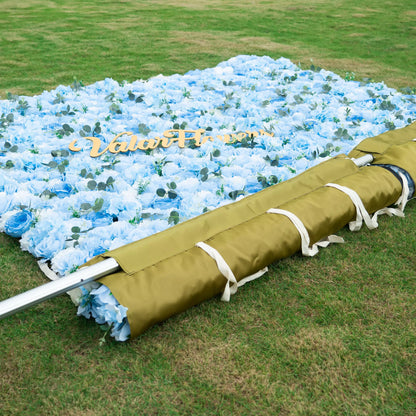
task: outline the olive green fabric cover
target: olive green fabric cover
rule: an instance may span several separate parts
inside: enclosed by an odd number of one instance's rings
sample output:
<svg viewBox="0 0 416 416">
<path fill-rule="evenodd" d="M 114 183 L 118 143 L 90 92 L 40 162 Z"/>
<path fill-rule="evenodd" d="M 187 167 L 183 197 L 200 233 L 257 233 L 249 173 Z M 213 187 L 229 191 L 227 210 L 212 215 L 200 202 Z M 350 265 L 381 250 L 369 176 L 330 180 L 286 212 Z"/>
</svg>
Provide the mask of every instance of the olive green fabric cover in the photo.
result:
<svg viewBox="0 0 416 416">
<path fill-rule="evenodd" d="M 121 266 L 121 271 L 102 278 L 100 282 L 108 286 L 118 301 L 129 309 L 127 313 L 132 337 L 137 336 L 150 326 L 222 292 L 227 281 L 218 269 L 216 262 L 203 250 L 194 245 L 202 240 L 217 250 L 229 265 L 238 281 L 277 260 L 291 255 L 301 249 L 301 241 L 298 231 L 286 216 L 266 213 L 269 208 L 280 208 L 291 212 L 300 218 L 308 231 L 312 244 L 340 229 L 356 217 L 355 207 L 349 197 L 337 189 L 323 186 L 330 182 L 339 184 L 355 190 L 361 198 L 368 212 L 372 213 L 396 202 L 402 191 L 401 182 L 391 173 L 382 167 L 370 166 L 359 168 L 344 154 L 316 166 L 288 181 L 278 184 L 238 201 L 177 225 L 162 232 L 99 256 L 86 264 L 92 264 L 106 257 L 113 257 Z M 412 141 L 416 134 L 416 122 L 406 128 L 365 140 L 350 153 L 349 157 L 359 157 L 367 153 L 374 153 L 376 164 L 394 164 L 406 170 L 416 181 L 416 142 Z"/>
</svg>

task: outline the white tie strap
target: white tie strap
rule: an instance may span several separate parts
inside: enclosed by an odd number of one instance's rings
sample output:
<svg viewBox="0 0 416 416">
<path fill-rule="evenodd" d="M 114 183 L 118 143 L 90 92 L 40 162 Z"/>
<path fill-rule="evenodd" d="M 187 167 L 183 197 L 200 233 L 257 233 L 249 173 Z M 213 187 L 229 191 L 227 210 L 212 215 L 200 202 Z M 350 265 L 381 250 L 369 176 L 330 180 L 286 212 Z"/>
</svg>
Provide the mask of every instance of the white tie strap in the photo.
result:
<svg viewBox="0 0 416 416">
<path fill-rule="evenodd" d="M 281 209 L 276 208 L 272 208 L 267 211 L 267 213 L 280 214 L 285 216 L 289 218 L 293 224 L 297 229 L 301 238 L 301 249 L 303 255 L 312 257 L 316 255 L 319 251 L 318 247 L 326 247 L 332 243 L 344 243 L 343 238 L 335 235 L 331 235 L 326 238 L 321 240 L 310 247 L 310 239 L 309 234 L 306 228 L 303 223 L 296 215 L 289 211 Z"/>
<path fill-rule="evenodd" d="M 195 245 L 203 250 L 211 257 L 216 261 L 219 270 L 223 276 L 227 279 L 227 283 L 224 290 L 221 300 L 228 302 L 230 299 L 231 295 L 236 293 L 239 287 L 243 286 L 246 283 L 256 279 L 260 277 L 268 271 L 268 268 L 266 267 L 251 275 L 246 277 L 238 282 L 237 281 L 234 274 L 231 269 L 222 256 L 216 249 L 209 245 L 203 242 L 199 242 Z"/>
<path fill-rule="evenodd" d="M 301 238 L 301 246 L 302 254 L 306 256 L 313 256 L 317 254 L 319 250 L 316 244 L 310 247 L 310 239 L 309 234 L 306 228 L 303 223 L 296 215 L 289 211 L 281 209 L 276 208 L 272 208 L 267 211 L 267 213 L 278 214 L 286 216 L 291 221 L 298 231 Z"/>
<path fill-rule="evenodd" d="M 59 279 L 59 276 L 55 273 L 47 266 L 46 262 L 38 261 L 37 264 L 40 269 L 49 280 L 54 281 Z"/>
<path fill-rule="evenodd" d="M 395 208 L 387 207 L 383 208 L 374 213 L 373 220 L 377 221 L 378 215 L 386 214 L 391 217 L 391 216 L 395 216 L 404 217 L 404 209 L 409 199 L 410 190 L 408 181 L 405 175 L 400 172 L 396 172 L 400 177 L 402 181 L 402 191 L 401 195 L 395 204 L 399 208 Z"/>
<path fill-rule="evenodd" d="M 407 179 L 405 175 L 399 171 L 398 174 L 402 180 L 402 193 L 398 200 L 395 204 L 398 205 L 399 209 L 403 212 L 406 205 L 409 199 L 409 192 L 410 194 L 409 184 Z"/>
<path fill-rule="evenodd" d="M 347 187 L 337 184 L 329 183 L 324 186 L 332 187 L 337 189 L 349 196 L 354 205 L 356 209 L 356 220 L 350 222 L 349 227 L 351 231 L 357 231 L 361 229 L 363 220 L 369 229 L 374 229 L 378 227 L 378 223 L 371 218 L 358 194 L 353 190 Z"/>
<path fill-rule="evenodd" d="M 329 246 L 331 244 L 338 243 L 336 244 L 345 243 L 345 241 L 342 237 L 335 235 L 330 235 L 327 237 L 322 239 L 316 243 L 315 244 L 320 247 L 324 248 Z"/>
</svg>

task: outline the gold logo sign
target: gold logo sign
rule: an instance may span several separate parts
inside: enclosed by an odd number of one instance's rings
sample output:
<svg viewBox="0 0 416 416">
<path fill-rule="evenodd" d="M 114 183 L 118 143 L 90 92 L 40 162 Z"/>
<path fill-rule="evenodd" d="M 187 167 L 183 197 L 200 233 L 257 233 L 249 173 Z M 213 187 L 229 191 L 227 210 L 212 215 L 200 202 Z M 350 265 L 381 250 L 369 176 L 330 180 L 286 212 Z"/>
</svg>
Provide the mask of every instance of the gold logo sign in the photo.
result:
<svg viewBox="0 0 416 416">
<path fill-rule="evenodd" d="M 132 152 L 139 150 L 143 151 L 156 149 L 158 147 L 167 148 L 176 143 L 180 148 L 184 148 L 187 142 L 192 142 L 194 146 L 199 147 L 209 141 L 213 142 L 216 138 L 208 135 L 204 136 L 205 130 L 203 129 L 191 130 L 171 129 L 165 131 L 162 137 L 147 138 L 140 140 L 136 135 L 131 132 L 123 132 L 115 136 L 107 146 L 103 147 L 101 139 L 97 137 L 84 137 L 92 142 L 92 147 L 90 153 L 90 157 L 98 157 L 106 153 L 107 151 L 114 154 Z M 231 144 L 247 138 L 253 138 L 262 135 L 274 136 L 274 134 L 260 129 L 259 131 L 250 131 L 221 135 L 215 137 L 222 142 Z M 77 152 L 83 149 L 77 146 L 78 139 L 74 139 L 69 145 L 69 149 L 73 152 Z"/>
</svg>

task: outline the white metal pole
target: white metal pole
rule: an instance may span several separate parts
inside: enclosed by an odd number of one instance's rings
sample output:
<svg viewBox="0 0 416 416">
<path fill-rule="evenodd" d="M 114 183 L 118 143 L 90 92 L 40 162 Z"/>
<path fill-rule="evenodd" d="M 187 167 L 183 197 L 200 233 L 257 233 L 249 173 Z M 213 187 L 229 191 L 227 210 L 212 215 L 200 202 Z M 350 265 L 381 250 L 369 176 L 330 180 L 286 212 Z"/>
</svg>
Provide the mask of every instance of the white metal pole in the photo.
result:
<svg viewBox="0 0 416 416">
<path fill-rule="evenodd" d="M 22 310 L 26 309 L 43 301 L 50 299 L 89 282 L 96 280 L 120 269 L 119 264 L 113 258 L 109 258 L 98 263 L 88 267 L 82 268 L 71 274 L 20 294 L 6 300 L 0 302 L 0 319 L 4 318 Z"/>
</svg>

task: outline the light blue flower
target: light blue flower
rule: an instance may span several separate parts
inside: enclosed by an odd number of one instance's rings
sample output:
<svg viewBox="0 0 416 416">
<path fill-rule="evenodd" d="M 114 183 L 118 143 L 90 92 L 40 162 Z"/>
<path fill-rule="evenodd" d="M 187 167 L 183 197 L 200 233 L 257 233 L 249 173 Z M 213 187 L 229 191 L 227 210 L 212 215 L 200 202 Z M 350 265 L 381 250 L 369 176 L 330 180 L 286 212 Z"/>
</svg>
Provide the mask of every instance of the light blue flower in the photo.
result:
<svg viewBox="0 0 416 416">
<path fill-rule="evenodd" d="M 4 228 L 5 233 L 13 237 L 19 237 L 29 229 L 34 220 L 34 215 L 28 210 L 25 209 L 18 212 L 7 219 L 5 223 Z"/>
<path fill-rule="evenodd" d="M 60 251 L 53 257 L 52 264 L 52 269 L 61 275 L 64 275 L 75 268 L 84 263 L 96 254 L 89 255 L 89 251 L 84 249 L 70 247 Z"/>
<path fill-rule="evenodd" d="M 83 287 L 81 287 L 82 293 L 77 313 L 87 318 L 93 317 L 98 324 L 107 324 L 112 326 L 112 334 L 118 341 L 124 341 L 128 339 L 130 332 L 126 314 L 127 308 L 119 304 L 115 298 L 112 295 L 108 287 L 102 284 L 98 289 L 95 289 L 90 292 Z"/>
<path fill-rule="evenodd" d="M 8 211 L 11 205 L 11 201 L 10 199 L 5 192 L 0 192 L 0 216 L 4 213 Z"/>
<path fill-rule="evenodd" d="M 65 242 L 64 236 L 60 233 L 53 233 L 44 238 L 34 247 L 33 252 L 36 257 L 46 259 L 50 259 L 61 250 L 64 248 Z"/>
<path fill-rule="evenodd" d="M 63 197 L 67 196 L 73 191 L 73 187 L 67 183 L 65 182 L 60 181 L 54 183 L 50 190 L 54 193 L 59 197 Z"/>
<path fill-rule="evenodd" d="M 130 337 L 130 333 L 131 333 L 129 324 L 127 318 L 123 318 L 125 319 L 119 324 L 115 324 L 111 332 L 111 336 L 113 336 L 114 337 L 116 341 L 122 341 L 120 342 L 127 341 Z"/>
<path fill-rule="evenodd" d="M 91 221 L 93 227 L 100 227 L 105 226 L 110 224 L 115 220 L 117 219 L 117 216 L 113 214 L 113 215 L 103 212 L 99 211 L 99 212 L 90 211 L 85 217 L 85 219 Z"/>
</svg>

